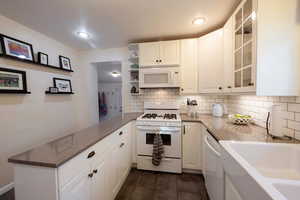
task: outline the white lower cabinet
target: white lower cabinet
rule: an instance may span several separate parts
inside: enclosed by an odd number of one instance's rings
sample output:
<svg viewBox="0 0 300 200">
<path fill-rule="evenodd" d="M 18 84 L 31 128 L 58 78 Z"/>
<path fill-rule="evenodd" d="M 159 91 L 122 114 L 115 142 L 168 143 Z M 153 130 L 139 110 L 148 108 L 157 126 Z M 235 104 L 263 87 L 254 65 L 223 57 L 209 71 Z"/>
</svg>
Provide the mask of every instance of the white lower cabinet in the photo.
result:
<svg viewBox="0 0 300 200">
<path fill-rule="evenodd" d="M 57 168 L 51 168 L 16 164 L 14 165 L 15 175 L 15 182 L 16 200 L 103 200 L 113 200 L 116 196 L 130 171 L 132 163 L 132 147 L 131 145 L 132 123 L 130 122 L 81 153 Z"/>
<path fill-rule="evenodd" d="M 91 181 L 87 174 L 88 172 L 84 173 L 83 173 L 77 177 L 69 183 L 66 186 L 62 191 L 60 194 L 61 200 L 87 200 L 91 199 Z"/>
<path fill-rule="evenodd" d="M 198 170 L 202 170 L 202 143 L 203 145 L 202 138 L 202 126 L 200 123 L 184 122 L 183 125 L 183 134 L 182 138 L 183 154 L 183 168 L 186 169 Z"/>
<path fill-rule="evenodd" d="M 107 175 L 108 175 L 109 170 L 107 162 L 107 160 L 104 160 L 94 167 L 93 170 L 94 176 L 93 174 L 92 184 L 91 188 L 92 190 L 91 194 L 92 200 L 100 200 L 109 199 L 108 186 L 107 182 L 109 178 Z"/>
</svg>

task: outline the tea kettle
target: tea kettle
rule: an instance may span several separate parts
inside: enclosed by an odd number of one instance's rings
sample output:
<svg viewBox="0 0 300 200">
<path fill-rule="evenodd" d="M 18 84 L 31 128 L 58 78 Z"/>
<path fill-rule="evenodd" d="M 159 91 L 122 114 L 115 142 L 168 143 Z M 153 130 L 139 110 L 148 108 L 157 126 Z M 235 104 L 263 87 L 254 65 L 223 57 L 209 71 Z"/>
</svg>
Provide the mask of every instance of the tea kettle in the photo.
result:
<svg viewBox="0 0 300 200">
<path fill-rule="evenodd" d="M 224 106 L 221 104 L 213 104 L 212 107 L 212 115 L 216 117 L 222 117 L 224 113 Z"/>
</svg>

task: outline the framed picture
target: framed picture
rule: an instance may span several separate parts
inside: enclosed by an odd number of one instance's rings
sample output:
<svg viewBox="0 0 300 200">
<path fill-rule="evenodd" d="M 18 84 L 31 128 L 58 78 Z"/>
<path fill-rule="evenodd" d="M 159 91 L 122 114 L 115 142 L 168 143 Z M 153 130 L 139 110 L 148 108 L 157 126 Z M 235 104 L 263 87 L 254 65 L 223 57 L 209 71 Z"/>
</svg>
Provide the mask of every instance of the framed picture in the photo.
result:
<svg viewBox="0 0 300 200">
<path fill-rule="evenodd" d="M 2 48 L 2 53 L 5 55 L 21 59 L 31 61 L 33 62 L 34 60 L 33 48 L 31 44 L 15 39 L 4 35 L 0 35 L 1 44 Z"/>
<path fill-rule="evenodd" d="M 14 70 L 12 69 L 0 68 L 0 93 L 26 93 L 27 91 L 26 72 L 24 71 Z"/>
<path fill-rule="evenodd" d="M 71 70 L 72 70 L 71 66 L 71 62 L 69 58 L 63 56 L 59 56 L 60 66 L 62 69 Z"/>
<path fill-rule="evenodd" d="M 40 52 L 38 52 L 38 63 L 44 65 L 48 65 L 48 55 L 44 53 Z"/>
<path fill-rule="evenodd" d="M 58 93 L 58 88 L 56 87 L 49 87 L 49 92 L 52 93 Z"/>
<path fill-rule="evenodd" d="M 53 78 L 54 86 L 54 87 L 58 88 L 58 93 L 71 93 L 72 91 L 71 80 L 58 78 Z"/>
</svg>

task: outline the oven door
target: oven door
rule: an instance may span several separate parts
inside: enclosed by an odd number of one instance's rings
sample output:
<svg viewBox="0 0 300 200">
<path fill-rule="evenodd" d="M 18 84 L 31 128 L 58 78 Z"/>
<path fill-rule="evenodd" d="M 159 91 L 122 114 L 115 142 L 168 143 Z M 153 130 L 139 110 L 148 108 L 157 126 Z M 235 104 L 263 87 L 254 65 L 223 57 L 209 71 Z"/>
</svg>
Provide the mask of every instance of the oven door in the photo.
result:
<svg viewBox="0 0 300 200">
<path fill-rule="evenodd" d="M 140 78 L 140 88 L 175 88 L 180 87 L 180 78 L 179 69 L 178 67 L 174 67 L 170 68 L 168 67 L 166 68 L 142 68 L 141 67 L 139 76 Z"/>
<path fill-rule="evenodd" d="M 158 127 L 138 126 L 137 129 L 138 130 L 137 137 L 137 151 L 138 155 L 152 156 L 153 150 L 153 145 L 154 137 L 157 133 L 161 135 L 164 147 L 164 156 L 170 158 L 181 158 L 181 128 L 179 127 Z"/>
</svg>

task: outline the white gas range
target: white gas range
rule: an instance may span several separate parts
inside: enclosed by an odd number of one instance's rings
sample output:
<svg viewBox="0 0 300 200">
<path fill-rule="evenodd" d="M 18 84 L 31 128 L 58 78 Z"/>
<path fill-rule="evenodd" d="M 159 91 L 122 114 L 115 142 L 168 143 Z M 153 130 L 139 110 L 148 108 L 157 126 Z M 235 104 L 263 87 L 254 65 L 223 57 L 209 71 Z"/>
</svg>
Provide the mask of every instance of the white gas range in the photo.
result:
<svg viewBox="0 0 300 200">
<path fill-rule="evenodd" d="M 182 169 L 181 130 L 181 121 L 179 109 L 179 105 L 172 103 L 153 103 L 145 102 L 144 107 L 144 115 L 140 116 L 136 121 L 137 129 L 137 152 L 138 156 L 137 163 L 137 168 L 145 170 L 160 171 L 178 173 L 182 173 Z M 160 134 L 163 142 L 164 148 L 164 157 L 161 162 L 159 166 L 154 166 L 152 163 L 153 143 L 155 134 Z"/>
</svg>

